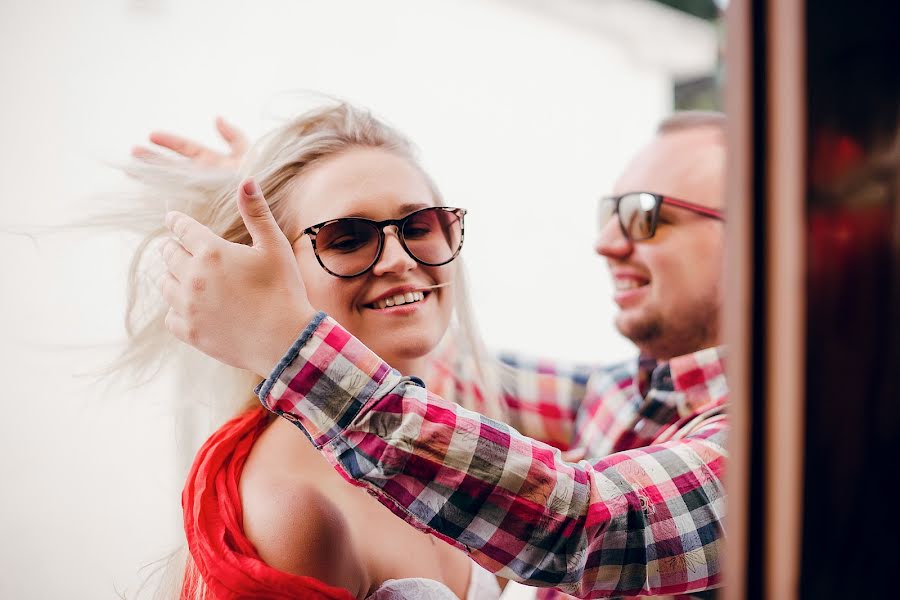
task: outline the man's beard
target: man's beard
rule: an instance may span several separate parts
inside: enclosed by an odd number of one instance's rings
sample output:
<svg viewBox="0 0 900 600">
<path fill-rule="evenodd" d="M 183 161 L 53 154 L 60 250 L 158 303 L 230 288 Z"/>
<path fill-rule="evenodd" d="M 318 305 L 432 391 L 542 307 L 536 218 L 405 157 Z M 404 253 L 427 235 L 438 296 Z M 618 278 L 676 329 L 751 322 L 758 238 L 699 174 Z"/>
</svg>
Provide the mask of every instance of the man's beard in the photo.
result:
<svg viewBox="0 0 900 600">
<path fill-rule="evenodd" d="M 684 314 L 665 320 L 658 310 L 650 309 L 638 319 L 623 320 L 621 314 L 617 316 L 615 324 L 620 333 L 634 343 L 639 349 L 642 356 L 664 360 L 698 351 L 716 344 L 718 339 L 719 313 L 719 303 L 715 300 L 698 303 Z"/>
</svg>

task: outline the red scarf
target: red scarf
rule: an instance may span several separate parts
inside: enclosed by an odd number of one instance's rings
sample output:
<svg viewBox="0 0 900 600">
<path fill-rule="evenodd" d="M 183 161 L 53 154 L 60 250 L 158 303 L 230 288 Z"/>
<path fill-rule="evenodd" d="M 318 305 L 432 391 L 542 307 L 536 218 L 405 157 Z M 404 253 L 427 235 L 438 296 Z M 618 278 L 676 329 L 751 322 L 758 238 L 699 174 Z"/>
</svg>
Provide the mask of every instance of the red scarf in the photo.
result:
<svg viewBox="0 0 900 600">
<path fill-rule="evenodd" d="M 208 598 L 219 600 L 259 599 L 292 600 L 299 598 L 314 600 L 354 600 L 354 596 L 344 589 L 330 586 L 314 578 L 282 572 L 264 563 L 242 530 L 242 507 L 239 492 L 239 482 L 244 465 L 252 447 L 269 422 L 269 413 L 261 407 L 250 410 L 226 423 L 207 440 L 196 456 L 182 495 L 185 532 L 190 553 L 181 595 L 182 600 L 193 598 L 199 585 L 205 584 Z"/>
</svg>

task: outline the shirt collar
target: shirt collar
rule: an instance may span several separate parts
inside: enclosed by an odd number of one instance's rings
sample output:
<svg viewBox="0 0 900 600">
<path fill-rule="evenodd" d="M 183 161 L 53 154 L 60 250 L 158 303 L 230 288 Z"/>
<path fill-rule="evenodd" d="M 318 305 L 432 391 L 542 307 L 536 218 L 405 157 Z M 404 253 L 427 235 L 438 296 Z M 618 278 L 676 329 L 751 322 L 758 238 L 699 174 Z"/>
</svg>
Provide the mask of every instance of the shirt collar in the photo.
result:
<svg viewBox="0 0 900 600">
<path fill-rule="evenodd" d="M 718 346 L 683 355 L 661 362 L 643 356 L 638 359 L 637 385 L 642 396 L 646 397 L 651 390 L 666 392 L 678 392 L 678 412 L 683 416 L 693 413 L 709 404 L 724 402 L 727 396 L 727 388 L 725 380 L 725 346 Z"/>
</svg>

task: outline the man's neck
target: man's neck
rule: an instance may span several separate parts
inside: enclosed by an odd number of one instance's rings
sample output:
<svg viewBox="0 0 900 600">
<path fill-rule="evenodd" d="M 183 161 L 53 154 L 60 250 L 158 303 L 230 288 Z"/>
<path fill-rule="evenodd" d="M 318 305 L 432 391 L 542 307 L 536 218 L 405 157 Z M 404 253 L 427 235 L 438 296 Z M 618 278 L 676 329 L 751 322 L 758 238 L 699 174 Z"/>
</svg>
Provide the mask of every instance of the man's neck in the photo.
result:
<svg viewBox="0 0 900 600">
<path fill-rule="evenodd" d="M 675 358 L 692 354 L 711 348 L 719 347 L 721 343 L 717 341 L 711 341 L 704 344 L 680 347 L 676 346 L 662 347 L 655 345 L 644 347 L 638 344 L 639 355 L 642 360 L 652 360 L 658 363 L 668 362 Z"/>
</svg>

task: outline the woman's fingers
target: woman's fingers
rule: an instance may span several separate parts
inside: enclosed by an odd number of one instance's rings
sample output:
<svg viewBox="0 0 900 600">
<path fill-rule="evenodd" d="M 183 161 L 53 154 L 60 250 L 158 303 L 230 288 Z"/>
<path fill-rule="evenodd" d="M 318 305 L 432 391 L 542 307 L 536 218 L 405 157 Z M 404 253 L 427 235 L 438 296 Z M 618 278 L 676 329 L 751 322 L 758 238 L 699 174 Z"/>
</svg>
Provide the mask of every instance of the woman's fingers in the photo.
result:
<svg viewBox="0 0 900 600">
<path fill-rule="evenodd" d="M 163 158 L 162 155 L 143 146 L 133 146 L 131 150 L 131 155 L 135 158 L 148 161 L 157 161 Z"/>
<path fill-rule="evenodd" d="M 194 160 L 198 160 L 216 153 L 200 144 L 186 138 L 166 132 L 155 131 L 150 134 L 149 138 L 151 142 L 157 145 L 171 150 L 187 158 Z"/>
<path fill-rule="evenodd" d="M 249 140 L 243 133 L 220 116 L 216 118 L 216 127 L 219 133 L 232 150 L 232 157 L 239 158 L 245 154 L 249 144 Z"/>
<path fill-rule="evenodd" d="M 216 127 L 223 140 L 229 145 L 229 152 L 219 152 L 183 136 L 163 131 L 153 131 L 148 138 L 154 147 L 135 146 L 131 153 L 136 158 L 153 162 L 174 158 L 157 152 L 158 148 L 164 148 L 177 154 L 194 164 L 201 166 L 225 169 L 236 169 L 250 145 L 248 139 L 243 132 L 226 121 L 221 117 L 216 117 Z"/>
</svg>

